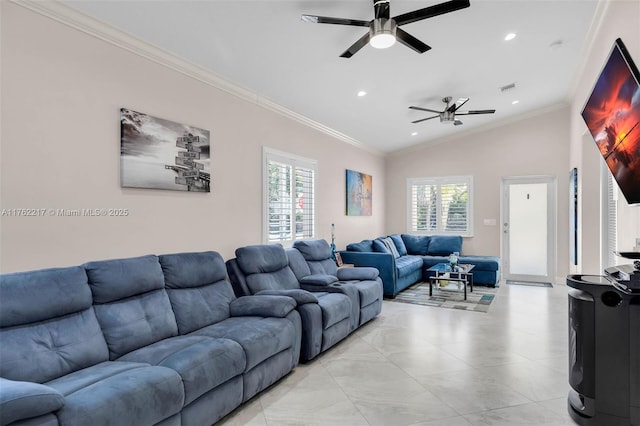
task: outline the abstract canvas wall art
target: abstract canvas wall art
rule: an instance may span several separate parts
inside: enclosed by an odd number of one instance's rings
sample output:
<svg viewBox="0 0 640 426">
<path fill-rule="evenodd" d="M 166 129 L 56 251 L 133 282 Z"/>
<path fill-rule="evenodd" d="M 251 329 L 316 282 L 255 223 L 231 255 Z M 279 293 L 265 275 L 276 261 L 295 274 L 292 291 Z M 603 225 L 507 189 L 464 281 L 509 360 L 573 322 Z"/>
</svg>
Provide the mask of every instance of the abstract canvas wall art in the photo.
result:
<svg viewBox="0 0 640 426">
<path fill-rule="evenodd" d="M 372 176 L 370 175 L 347 169 L 346 172 L 346 215 L 351 216 L 372 216 Z"/>
<path fill-rule="evenodd" d="M 128 109 L 121 108 L 121 187 L 203 192 L 210 192 L 210 131 L 156 117 Z"/>
</svg>

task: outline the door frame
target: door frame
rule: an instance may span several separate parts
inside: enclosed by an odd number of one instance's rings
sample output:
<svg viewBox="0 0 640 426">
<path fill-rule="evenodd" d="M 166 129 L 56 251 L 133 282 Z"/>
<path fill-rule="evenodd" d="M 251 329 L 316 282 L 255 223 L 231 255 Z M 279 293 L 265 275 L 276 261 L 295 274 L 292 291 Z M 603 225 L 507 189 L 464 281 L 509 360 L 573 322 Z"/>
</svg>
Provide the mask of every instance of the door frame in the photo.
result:
<svg viewBox="0 0 640 426">
<path fill-rule="evenodd" d="M 501 240 L 501 250 L 503 265 L 503 280 L 532 281 L 542 281 L 551 283 L 555 283 L 555 276 L 557 265 L 557 179 L 553 176 L 515 176 L 501 178 L 501 220 L 500 224 Z M 510 184 L 537 184 L 542 183 L 547 184 L 547 276 L 510 274 L 509 271 L 509 241 L 508 234 L 505 229 L 508 225 L 507 220 L 509 216 L 509 193 L 508 189 Z"/>
</svg>

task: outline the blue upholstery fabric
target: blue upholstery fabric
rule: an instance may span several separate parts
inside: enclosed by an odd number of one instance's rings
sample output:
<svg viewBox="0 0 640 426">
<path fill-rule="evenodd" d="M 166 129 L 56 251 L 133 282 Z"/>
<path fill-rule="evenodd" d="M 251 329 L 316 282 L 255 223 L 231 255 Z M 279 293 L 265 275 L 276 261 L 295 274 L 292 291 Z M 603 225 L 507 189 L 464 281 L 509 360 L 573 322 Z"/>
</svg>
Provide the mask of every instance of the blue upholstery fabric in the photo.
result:
<svg viewBox="0 0 640 426">
<path fill-rule="evenodd" d="M 73 267 L 7 274 L 2 275 L 0 286 L 0 309 L 2 320 L 2 327 L 0 331 L 0 376 L 11 380 L 41 383 L 108 359 L 107 347 L 91 305 L 91 293 L 87 284 L 86 275 L 81 267 Z"/>
<path fill-rule="evenodd" d="M 407 249 L 405 244 L 400 234 L 394 234 L 389 236 L 393 241 L 395 245 L 398 252 L 399 256 L 403 256 L 407 255 Z"/>
<path fill-rule="evenodd" d="M 372 252 L 373 250 L 372 244 L 372 240 L 364 240 L 360 242 L 348 244 L 346 248 L 348 251 L 361 252 Z"/>
<path fill-rule="evenodd" d="M 7 327 L 31 323 L 82 311 L 90 307 L 92 302 L 85 272 L 81 266 L 65 268 L 53 268 L 44 270 L 3 274 L 1 278 L 0 293 L 0 327 Z"/>
<path fill-rule="evenodd" d="M 152 365 L 166 367 L 176 371 L 181 377 L 184 389 L 184 405 L 187 405 L 208 391 L 234 377 L 243 373 L 246 366 L 245 354 L 241 346 L 234 341 L 226 339 L 212 339 L 190 335 L 188 336 L 179 336 L 154 343 L 127 354 L 117 360 L 122 361 L 147 363 Z"/>
<path fill-rule="evenodd" d="M 254 294 L 263 290 L 284 289 L 299 289 L 299 284 L 293 272 L 290 268 L 287 267 L 274 272 L 248 275 L 245 278 L 248 286 L 253 294 Z"/>
<path fill-rule="evenodd" d="M 235 298 L 231 285 L 226 280 L 226 268 L 222 257 L 216 252 L 204 252 L 200 253 L 184 253 L 159 256 L 159 260 L 164 273 L 168 296 L 175 316 L 179 334 L 187 334 L 197 329 L 222 321 L 230 316 L 229 305 Z"/>
<path fill-rule="evenodd" d="M 47 383 L 47 385 L 57 390 L 65 396 L 65 403 L 63 408 L 56 412 L 61 425 L 82 426 L 95 424 L 132 425 L 152 425 L 179 412 L 183 405 L 184 399 L 183 385 L 180 376 L 171 369 L 134 363 L 106 362 L 76 372 Z M 117 363 L 117 369 L 112 368 Z"/>
<path fill-rule="evenodd" d="M 245 275 L 274 272 L 278 271 L 284 268 L 288 265 L 288 259 L 280 243 L 272 245 L 257 245 L 238 248 L 235 252 L 238 263 Z"/>
<path fill-rule="evenodd" d="M 287 316 L 290 312 L 296 308 L 297 304 L 293 298 L 282 295 L 262 295 L 253 297 L 245 296 L 230 302 L 230 312 L 233 317 L 242 316 L 251 316 L 274 317 L 283 318 Z"/>
<path fill-rule="evenodd" d="M 430 236 L 424 235 L 402 234 L 401 237 L 404 243 L 407 250 L 407 254 L 412 255 L 427 255 L 430 241 Z"/>
<path fill-rule="evenodd" d="M 389 248 L 383 243 L 381 239 L 374 239 L 372 243 L 373 251 L 381 253 L 385 253 L 392 254 Z"/>
<path fill-rule="evenodd" d="M 289 320 L 281 318 L 241 317 L 236 318 L 232 317 L 220 323 L 198 330 L 190 335 L 215 337 L 233 340 L 241 346 L 246 356 L 246 364 L 245 371 L 250 370 L 270 357 L 290 347 L 292 341 L 296 338 L 294 326 Z"/>
<path fill-rule="evenodd" d="M 462 237 L 457 235 L 433 235 L 430 239 L 427 254 L 430 255 L 448 255 L 455 252 L 462 253 Z"/>
<path fill-rule="evenodd" d="M 199 425 L 208 425 L 213 424 L 240 405 L 243 401 L 243 376 L 238 376 L 215 388 L 183 408 L 181 412 L 176 426 Z"/>
<path fill-rule="evenodd" d="M 401 256 L 400 255 L 394 242 L 390 237 L 387 237 L 383 238 L 378 239 L 384 244 L 390 254 L 391 253 L 396 259 Z"/>
<path fill-rule="evenodd" d="M 318 301 L 316 296 L 312 293 L 308 291 L 300 289 L 280 290 L 264 290 L 255 294 L 258 295 L 277 295 L 286 296 L 290 297 L 294 299 L 298 307 L 310 303 L 317 304 Z"/>
<path fill-rule="evenodd" d="M 293 248 L 297 249 L 303 256 L 305 260 L 310 261 L 318 261 L 325 260 L 330 258 L 332 253 L 329 244 L 323 239 L 314 239 L 310 240 L 300 240 L 293 243 Z"/>
<path fill-rule="evenodd" d="M 44 415 L 55 411 L 61 408 L 64 404 L 64 399 L 63 395 L 51 387 L 31 382 L 20 382 L 8 380 L 0 377 L 0 387 L 3 391 L 0 397 L 0 425 L 6 425 L 18 420 Z"/>
<path fill-rule="evenodd" d="M 150 291 L 164 288 L 164 277 L 157 256 L 150 255 L 132 258 L 107 260 L 94 262 L 89 262 L 84 265 L 88 276 L 94 303 L 107 303 Z"/>
<path fill-rule="evenodd" d="M 355 280 L 359 281 L 366 280 L 371 280 L 375 281 L 379 277 L 379 272 L 376 268 L 370 267 L 356 267 L 350 268 L 346 268 L 338 269 L 337 274 L 338 279 L 342 281 L 348 281 Z"/>
<path fill-rule="evenodd" d="M 287 374 L 291 369 L 290 365 L 291 349 L 287 349 L 269 358 L 251 370 L 245 373 L 243 377 L 243 401 L 247 401 L 264 388 L 266 383 L 273 383 L 281 377 Z M 183 423 L 186 425 L 190 423 Z"/>
<path fill-rule="evenodd" d="M 299 281 L 306 276 L 311 275 L 312 273 L 308 263 L 304 258 L 301 252 L 294 248 L 289 248 L 285 250 L 285 251 L 290 269 L 293 271 L 296 278 Z"/>
<path fill-rule="evenodd" d="M 313 275 L 308 275 L 300 279 L 300 283 L 307 285 L 317 285 L 324 286 L 329 285 L 333 283 L 338 282 L 338 278 L 334 275 L 322 274 L 315 274 Z"/>
<path fill-rule="evenodd" d="M 323 313 L 323 328 L 326 329 L 339 322 L 345 319 L 349 319 L 351 311 L 351 301 L 344 294 L 338 293 L 328 293 L 319 297 L 318 296 L 319 304 Z"/>
<path fill-rule="evenodd" d="M 94 304 L 96 315 L 109 349 L 109 359 L 116 359 L 129 352 L 178 334 L 177 325 L 166 290 L 156 290 L 134 297 L 129 297 L 123 300 L 105 304 Z"/>
<path fill-rule="evenodd" d="M 403 277 L 417 270 L 422 271 L 423 262 L 421 258 L 416 256 L 403 256 L 403 257 L 396 259 L 396 266 L 399 277 Z"/>
</svg>

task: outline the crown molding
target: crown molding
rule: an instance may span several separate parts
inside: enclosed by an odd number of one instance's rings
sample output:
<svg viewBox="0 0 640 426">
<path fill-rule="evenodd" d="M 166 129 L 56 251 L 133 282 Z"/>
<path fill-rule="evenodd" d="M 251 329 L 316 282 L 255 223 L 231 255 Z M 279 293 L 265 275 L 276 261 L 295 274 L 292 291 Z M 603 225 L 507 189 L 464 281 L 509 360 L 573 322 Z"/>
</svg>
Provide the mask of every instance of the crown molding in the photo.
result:
<svg viewBox="0 0 640 426">
<path fill-rule="evenodd" d="M 327 126 L 289 109 L 266 98 L 259 96 L 256 92 L 240 86 L 216 74 L 209 70 L 114 27 L 82 13 L 59 1 L 51 0 L 9 0 L 14 4 L 18 5 L 96 38 L 125 50 L 194 79 L 246 101 L 293 120 L 358 148 L 379 156 L 386 156 L 383 152 L 367 146 L 361 142 Z"/>
</svg>

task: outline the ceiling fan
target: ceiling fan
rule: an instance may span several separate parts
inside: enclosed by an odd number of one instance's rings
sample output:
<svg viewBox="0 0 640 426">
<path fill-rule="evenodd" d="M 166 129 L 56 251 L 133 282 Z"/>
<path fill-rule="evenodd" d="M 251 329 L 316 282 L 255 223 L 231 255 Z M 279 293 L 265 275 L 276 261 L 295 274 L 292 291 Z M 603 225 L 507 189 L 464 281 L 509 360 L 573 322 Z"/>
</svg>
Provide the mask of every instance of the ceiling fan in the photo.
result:
<svg viewBox="0 0 640 426">
<path fill-rule="evenodd" d="M 343 25 L 369 27 L 369 31 L 345 51 L 339 57 L 350 58 L 368 43 L 377 48 L 386 48 L 392 46 L 396 40 L 419 53 L 423 53 L 432 48 L 400 28 L 400 26 L 465 8 L 470 6 L 469 0 L 453 0 L 396 16 L 391 19 L 389 0 L 373 0 L 374 6 L 374 19 L 369 21 L 308 15 L 301 15 L 302 21 L 314 23 L 336 24 Z"/>
<path fill-rule="evenodd" d="M 449 105 L 453 98 L 449 96 L 441 99 L 446 105 L 445 109 L 442 111 L 433 110 L 431 109 L 413 106 L 409 106 L 410 109 L 435 113 L 436 115 L 411 122 L 413 123 L 417 123 L 439 117 L 441 123 L 453 122 L 454 125 L 463 125 L 462 121 L 456 119 L 456 115 L 468 115 L 491 114 L 495 113 L 495 109 L 484 110 L 480 110 L 458 111 L 470 98 L 460 98 L 454 103 Z"/>
</svg>

